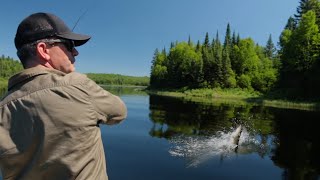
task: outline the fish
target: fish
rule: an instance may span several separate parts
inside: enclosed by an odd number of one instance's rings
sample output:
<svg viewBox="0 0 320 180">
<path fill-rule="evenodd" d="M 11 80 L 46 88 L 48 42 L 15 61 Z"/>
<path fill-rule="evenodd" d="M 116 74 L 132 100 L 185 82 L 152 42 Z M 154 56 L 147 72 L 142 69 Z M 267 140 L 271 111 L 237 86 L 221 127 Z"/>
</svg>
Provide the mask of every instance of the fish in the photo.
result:
<svg viewBox="0 0 320 180">
<path fill-rule="evenodd" d="M 239 145 L 239 141 L 241 136 L 242 131 L 242 127 L 240 124 L 236 129 L 231 135 L 231 139 L 230 140 L 232 144 L 236 149 Z"/>
</svg>

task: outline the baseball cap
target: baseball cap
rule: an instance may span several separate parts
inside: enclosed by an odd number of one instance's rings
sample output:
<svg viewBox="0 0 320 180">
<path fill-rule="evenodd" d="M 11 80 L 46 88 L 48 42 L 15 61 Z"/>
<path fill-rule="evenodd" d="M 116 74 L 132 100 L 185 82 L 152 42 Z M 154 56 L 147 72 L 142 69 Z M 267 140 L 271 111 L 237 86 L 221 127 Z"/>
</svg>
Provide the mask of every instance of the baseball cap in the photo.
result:
<svg viewBox="0 0 320 180">
<path fill-rule="evenodd" d="M 86 43 L 91 37 L 87 35 L 79 34 L 72 32 L 66 24 L 58 17 L 53 14 L 40 12 L 38 13 L 32 14 L 24 19 L 19 25 L 16 33 L 15 40 L 15 45 L 18 50 L 25 44 L 34 42 L 41 39 L 50 38 L 61 38 L 75 41 L 74 42 L 75 46 L 80 46 Z"/>
</svg>

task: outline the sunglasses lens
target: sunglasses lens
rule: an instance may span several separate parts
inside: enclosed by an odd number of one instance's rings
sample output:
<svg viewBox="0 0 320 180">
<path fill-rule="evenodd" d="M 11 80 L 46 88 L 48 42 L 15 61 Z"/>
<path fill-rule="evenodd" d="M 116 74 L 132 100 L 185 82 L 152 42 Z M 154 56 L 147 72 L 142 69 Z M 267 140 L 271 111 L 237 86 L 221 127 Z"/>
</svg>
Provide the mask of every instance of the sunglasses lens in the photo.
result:
<svg viewBox="0 0 320 180">
<path fill-rule="evenodd" d="M 71 52 L 72 52 L 75 46 L 74 43 L 74 41 L 70 40 L 71 41 L 67 41 L 64 43 L 67 49 Z"/>
</svg>

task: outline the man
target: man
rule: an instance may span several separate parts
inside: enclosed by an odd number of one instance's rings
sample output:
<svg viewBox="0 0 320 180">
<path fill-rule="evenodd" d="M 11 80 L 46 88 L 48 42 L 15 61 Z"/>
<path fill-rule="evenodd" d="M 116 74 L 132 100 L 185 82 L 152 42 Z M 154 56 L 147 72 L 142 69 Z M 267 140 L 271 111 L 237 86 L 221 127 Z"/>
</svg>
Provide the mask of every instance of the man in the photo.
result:
<svg viewBox="0 0 320 180">
<path fill-rule="evenodd" d="M 104 90 L 84 75 L 75 72 L 74 62 L 78 52 L 74 47 L 83 45 L 89 40 L 90 36 L 73 33 L 60 18 L 52 14 L 46 13 L 37 13 L 29 16 L 21 22 L 17 30 L 15 41 L 18 56 L 25 70 L 10 78 L 7 93 L 0 103 L 0 167 L 4 179 L 28 179 L 32 180 L 41 179 L 107 179 L 105 158 L 99 123 L 112 124 L 120 123 L 126 116 L 126 107 L 120 98 Z"/>
</svg>

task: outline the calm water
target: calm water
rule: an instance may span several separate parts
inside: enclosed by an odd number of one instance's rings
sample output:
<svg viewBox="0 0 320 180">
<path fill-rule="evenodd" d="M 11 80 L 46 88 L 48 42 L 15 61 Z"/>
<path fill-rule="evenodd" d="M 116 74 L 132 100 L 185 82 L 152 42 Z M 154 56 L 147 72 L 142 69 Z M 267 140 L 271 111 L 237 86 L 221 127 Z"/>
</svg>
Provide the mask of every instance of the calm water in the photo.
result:
<svg viewBox="0 0 320 180">
<path fill-rule="evenodd" d="M 173 98 L 154 96 L 150 96 L 141 92 L 118 88 L 114 89 L 106 88 L 122 97 L 128 107 L 128 119 L 119 125 L 113 126 L 101 126 L 102 134 L 107 160 L 108 175 L 111 180 L 155 180 L 180 179 L 185 180 L 234 179 L 320 179 L 320 143 L 319 126 L 320 112 L 280 109 L 248 105 L 240 106 L 223 104 L 217 105 L 209 105 L 184 101 Z M 239 141 L 234 143 L 235 130 L 241 125 L 242 129 Z"/>
</svg>

